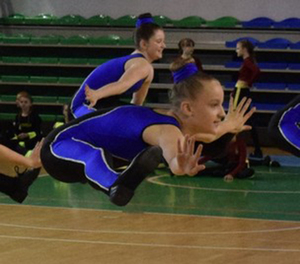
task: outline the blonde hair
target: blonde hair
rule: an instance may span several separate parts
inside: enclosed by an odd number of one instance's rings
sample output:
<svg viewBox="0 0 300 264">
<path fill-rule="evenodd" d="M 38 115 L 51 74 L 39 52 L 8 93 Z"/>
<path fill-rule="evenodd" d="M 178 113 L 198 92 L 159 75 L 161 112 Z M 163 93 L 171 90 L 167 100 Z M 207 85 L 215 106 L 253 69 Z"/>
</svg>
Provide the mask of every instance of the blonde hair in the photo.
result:
<svg viewBox="0 0 300 264">
<path fill-rule="evenodd" d="M 29 99 L 32 104 L 33 101 L 31 96 L 28 92 L 24 91 L 19 92 L 16 96 L 16 101 L 17 101 L 22 97 Z"/>
<path fill-rule="evenodd" d="M 176 111 L 179 110 L 182 102 L 187 99 L 190 100 L 194 100 L 197 96 L 203 89 L 206 81 L 212 81 L 217 79 L 212 76 L 208 75 L 201 72 L 198 72 L 188 77 L 173 85 L 173 87 L 169 93 L 169 98 L 171 105 L 172 109 Z"/>
</svg>

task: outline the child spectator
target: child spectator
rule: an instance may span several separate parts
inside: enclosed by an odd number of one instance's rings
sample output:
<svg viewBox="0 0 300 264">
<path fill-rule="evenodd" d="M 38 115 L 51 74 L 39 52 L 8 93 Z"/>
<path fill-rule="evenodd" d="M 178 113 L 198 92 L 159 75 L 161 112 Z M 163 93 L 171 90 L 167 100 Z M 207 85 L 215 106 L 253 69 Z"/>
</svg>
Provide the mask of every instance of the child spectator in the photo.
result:
<svg viewBox="0 0 300 264">
<path fill-rule="evenodd" d="M 26 154 L 28 150 L 32 150 L 38 141 L 40 141 L 42 137 L 41 128 L 41 119 L 37 112 L 33 109 L 33 103 L 31 95 L 27 91 L 23 91 L 19 93 L 18 92 L 16 102 L 19 109 L 20 109 L 18 114 L 16 116 L 15 120 L 13 124 L 15 136 L 11 139 L 17 143 L 16 151 L 20 152 L 22 154 Z"/>
</svg>

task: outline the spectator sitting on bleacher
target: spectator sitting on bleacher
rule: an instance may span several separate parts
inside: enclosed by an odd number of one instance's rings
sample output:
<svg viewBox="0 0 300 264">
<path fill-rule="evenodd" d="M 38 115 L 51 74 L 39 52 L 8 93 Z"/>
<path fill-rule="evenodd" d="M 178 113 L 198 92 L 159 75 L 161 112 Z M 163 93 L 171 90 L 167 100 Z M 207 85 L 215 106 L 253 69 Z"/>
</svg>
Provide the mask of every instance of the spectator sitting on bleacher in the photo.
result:
<svg viewBox="0 0 300 264">
<path fill-rule="evenodd" d="M 159 25 L 155 24 L 150 12 L 139 16 L 137 21 L 135 34 L 134 38 L 136 47 L 135 51 L 129 55 L 110 60 L 96 68 L 85 80 L 77 92 L 72 100 L 70 109 L 73 116 L 76 118 L 92 112 L 99 109 L 109 108 L 124 104 L 119 99 L 122 94 L 132 95 L 131 103 L 137 105 L 142 105 L 148 92 L 149 87 L 154 75 L 153 70 L 152 62 L 162 58 L 162 53 L 165 47 L 165 35 L 163 30 Z"/>
<path fill-rule="evenodd" d="M 18 152 L 24 155 L 30 150 L 32 150 L 38 141 L 40 141 L 42 137 L 41 128 L 41 118 L 35 110 L 34 111 L 32 98 L 28 92 L 23 91 L 18 93 L 16 102 L 19 109 L 19 113 L 16 116 L 15 120 L 13 124 L 13 130 L 14 136 L 10 139 L 13 144 L 13 149 Z"/>
<path fill-rule="evenodd" d="M 63 109 L 62 111 L 64 119 L 63 121 L 59 121 L 55 122 L 54 126 L 52 127 L 55 128 L 62 126 L 64 124 L 68 123 L 70 119 L 69 113 L 70 114 L 69 110 L 69 106 L 68 104 L 64 104 L 62 108 Z"/>
<path fill-rule="evenodd" d="M 203 147 L 205 149 L 203 153 L 204 157 L 201 158 L 200 163 L 204 163 L 210 160 L 214 161 L 218 166 L 209 167 L 200 173 L 200 175 L 208 175 L 220 177 L 224 177 L 224 181 L 231 181 L 235 178 L 240 179 L 245 179 L 254 176 L 255 171 L 249 167 L 249 163 L 247 157 L 247 147 L 244 140 L 241 140 L 241 138 L 228 133 L 219 140 L 209 144 L 204 144 Z M 210 156 L 213 152 L 215 156 Z M 224 144 L 222 144 L 222 140 Z"/>
</svg>

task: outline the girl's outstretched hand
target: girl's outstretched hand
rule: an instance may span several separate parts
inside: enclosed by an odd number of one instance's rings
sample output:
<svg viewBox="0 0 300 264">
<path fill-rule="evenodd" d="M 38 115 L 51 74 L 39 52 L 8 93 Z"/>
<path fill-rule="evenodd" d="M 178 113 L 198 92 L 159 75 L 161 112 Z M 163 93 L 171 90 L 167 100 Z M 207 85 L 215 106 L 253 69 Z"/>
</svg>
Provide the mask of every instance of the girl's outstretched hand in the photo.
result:
<svg viewBox="0 0 300 264">
<path fill-rule="evenodd" d="M 255 107 L 251 108 L 251 110 L 250 111 L 246 113 L 246 112 L 250 106 L 252 100 L 249 98 L 248 100 L 245 96 L 236 107 L 237 108 L 234 107 L 233 100 L 232 96 L 231 95 L 230 99 L 228 112 L 226 116 L 224 121 L 228 124 L 229 124 L 231 128 L 230 132 L 233 133 L 239 133 L 246 130 L 251 130 L 251 126 L 245 124 L 250 117 L 252 116 L 256 109 Z"/>
<path fill-rule="evenodd" d="M 183 139 L 183 140 L 178 139 L 177 150 L 177 161 L 179 169 L 182 171 L 182 175 L 187 175 L 192 176 L 196 175 L 199 171 L 203 170 L 206 167 L 202 164 L 199 164 L 199 161 L 203 146 L 201 145 L 198 146 L 196 152 L 195 149 L 195 138 L 188 135 L 186 135 Z"/>
</svg>

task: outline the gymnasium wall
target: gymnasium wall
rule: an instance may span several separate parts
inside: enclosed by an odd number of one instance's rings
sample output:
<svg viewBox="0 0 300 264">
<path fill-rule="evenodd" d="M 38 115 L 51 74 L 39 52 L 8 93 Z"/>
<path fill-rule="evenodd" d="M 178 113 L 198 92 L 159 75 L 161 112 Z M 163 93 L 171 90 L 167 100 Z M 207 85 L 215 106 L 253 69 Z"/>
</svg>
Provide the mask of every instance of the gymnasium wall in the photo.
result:
<svg viewBox="0 0 300 264">
<path fill-rule="evenodd" d="M 113 18 L 117 18 L 123 15 L 132 14 L 137 15 L 146 12 L 150 12 L 155 15 L 164 15 L 174 19 L 178 19 L 192 15 L 197 15 L 202 17 L 207 20 L 212 20 L 224 16 L 233 16 L 241 20 L 249 20 L 256 17 L 262 16 L 266 16 L 278 21 L 290 17 L 299 17 L 300 0 L 288 0 L 284 1 L 280 0 L 222 0 L 158 0 L 90 0 L 1 0 L 0 7 L 3 15 L 14 13 L 21 13 L 25 15 L 32 16 L 42 13 L 50 13 L 60 17 L 67 14 L 78 14 L 87 18 L 97 14 L 106 14 Z"/>
</svg>

